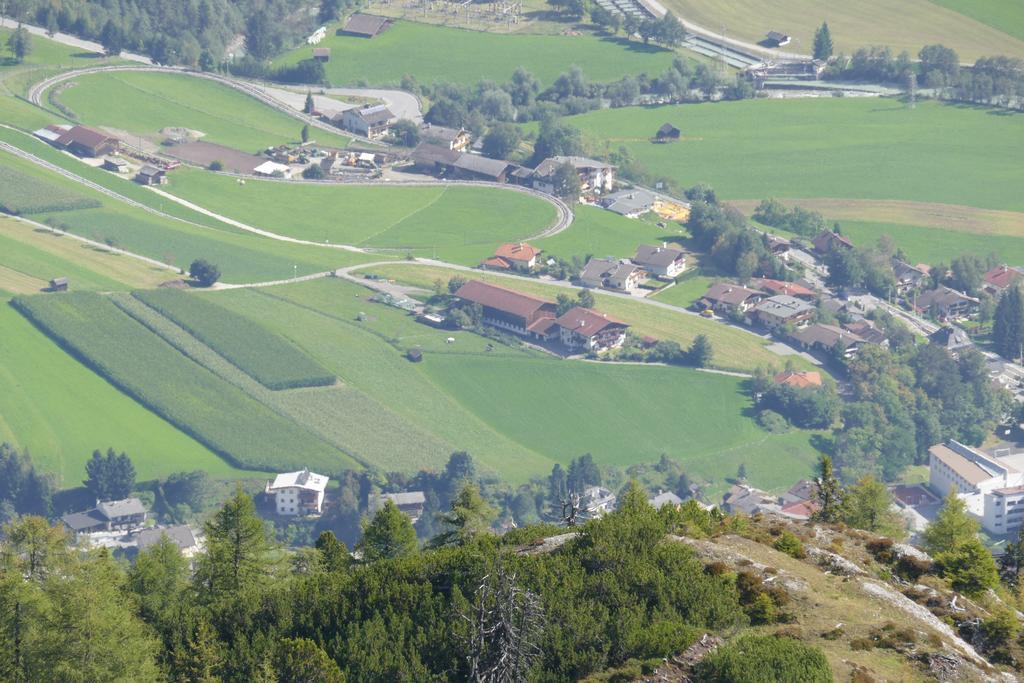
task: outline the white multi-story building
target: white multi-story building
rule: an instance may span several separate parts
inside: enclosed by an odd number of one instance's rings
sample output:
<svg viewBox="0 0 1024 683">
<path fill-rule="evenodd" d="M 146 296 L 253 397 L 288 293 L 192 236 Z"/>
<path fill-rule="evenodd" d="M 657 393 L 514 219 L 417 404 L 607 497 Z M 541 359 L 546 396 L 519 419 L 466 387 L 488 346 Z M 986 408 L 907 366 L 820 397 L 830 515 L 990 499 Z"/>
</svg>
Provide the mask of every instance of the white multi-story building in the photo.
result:
<svg viewBox="0 0 1024 683">
<path fill-rule="evenodd" d="M 267 484 L 266 493 L 274 496 L 277 515 L 284 516 L 313 515 L 322 513 L 326 486 L 329 480 L 328 476 L 312 473 L 307 468 L 301 471 L 278 474 L 273 482 Z"/>
<path fill-rule="evenodd" d="M 1013 534 L 1018 531 L 1024 518 L 1024 454 L 990 455 L 950 439 L 946 444 L 938 444 L 930 447 L 930 487 L 945 496 L 952 490 L 965 501 L 968 512 L 977 517 L 986 531 L 996 535 Z"/>
</svg>

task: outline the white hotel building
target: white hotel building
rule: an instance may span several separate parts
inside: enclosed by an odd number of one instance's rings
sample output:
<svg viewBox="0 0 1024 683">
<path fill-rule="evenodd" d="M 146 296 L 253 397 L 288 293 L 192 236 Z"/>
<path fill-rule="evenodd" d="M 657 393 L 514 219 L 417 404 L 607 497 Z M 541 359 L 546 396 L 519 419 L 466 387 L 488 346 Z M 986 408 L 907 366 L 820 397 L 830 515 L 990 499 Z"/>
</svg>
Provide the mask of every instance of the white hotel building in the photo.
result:
<svg viewBox="0 0 1024 683">
<path fill-rule="evenodd" d="M 929 450 L 930 486 L 943 496 L 951 490 L 956 490 L 960 498 L 965 501 L 968 512 L 977 517 L 986 531 L 994 535 L 1016 534 L 1024 520 L 1024 453 L 999 455 L 990 455 L 950 439 L 948 443 L 933 445 Z"/>
<path fill-rule="evenodd" d="M 268 482 L 265 490 L 267 494 L 274 496 L 277 515 L 284 516 L 294 516 L 317 515 L 322 513 L 326 486 L 329 480 L 327 476 L 316 474 L 306 469 L 302 471 L 278 474 L 272 483 Z"/>
</svg>

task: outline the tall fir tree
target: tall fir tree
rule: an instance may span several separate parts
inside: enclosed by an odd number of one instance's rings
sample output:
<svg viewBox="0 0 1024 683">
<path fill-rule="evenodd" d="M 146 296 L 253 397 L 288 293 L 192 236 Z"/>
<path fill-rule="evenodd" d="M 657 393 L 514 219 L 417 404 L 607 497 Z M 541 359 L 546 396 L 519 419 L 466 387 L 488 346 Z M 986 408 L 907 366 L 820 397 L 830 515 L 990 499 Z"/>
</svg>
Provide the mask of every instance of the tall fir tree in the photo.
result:
<svg viewBox="0 0 1024 683">
<path fill-rule="evenodd" d="M 821 60 L 827 60 L 833 55 L 833 43 L 830 31 L 827 22 L 823 22 L 815 33 L 813 47 L 813 58 Z"/>
<path fill-rule="evenodd" d="M 416 533 L 408 516 L 401 512 L 394 502 L 389 499 L 385 504 L 365 526 L 362 538 L 356 546 L 357 550 L 361 551 L 363 560 L 370 561 L 408 556 L 414 553 L 417 548 Z"/>
<path fill-rule="evenodd" d="M 1007 290 L 998 301 L 994 317 L 992 333 L 992 339 L 999 354 L 1008 359 L 1015 359 L 1021 357 L 1024 344 L 1024 295 L 1019 285 L 1014 285 Z"/>
</svg>

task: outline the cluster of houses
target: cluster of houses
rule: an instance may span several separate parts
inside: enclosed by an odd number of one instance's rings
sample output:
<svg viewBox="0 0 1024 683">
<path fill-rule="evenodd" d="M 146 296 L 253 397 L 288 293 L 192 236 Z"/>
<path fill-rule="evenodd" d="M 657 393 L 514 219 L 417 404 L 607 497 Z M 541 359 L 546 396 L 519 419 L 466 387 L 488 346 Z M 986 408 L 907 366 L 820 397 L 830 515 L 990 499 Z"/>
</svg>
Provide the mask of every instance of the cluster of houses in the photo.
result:
<svg viewBox="0 0 1024 683">
<path fill-rule="evenodd" d="M 801 480 L 782 495 L 774 495 L 741 482 L 733 485 L 722 498 L 721 508 L 726 513 L 742 513 L 750 515 L 761 513 L 770 513 L 796 520 L 808 520 L 820 507 L 817 501 L 817 486 L 813 481 Z"/>
<path fill-rule="evenodd" d="M 142 185 L 161 185 L 167 182 L 166 172 L 168 168 L 168 164 L 161 164 L 154 159 L 152 163 L 134 164 L 118 155 L 122 148 L 119 139 L 102 131 L 80 125 L 52 124 L 34 132 L 35 136 L 56 148 L 86 159 L 102 159 L 102 168 L 120 174 L 129 174 L 135 171 L 134 180 Z"/>
<path fill-rule="evenodd" d="M 144 550 L 165 538 L 177 546 L 185 557 L 190 558 L 203 549 L 203 540 L 187 525 L 159 526 L 151 525 L 149 512 L 140 499 L 134 497 L 120 500 L 98 501 L 94 508 L 84 511 L 67 514 L 62 517 L 63 525 L 77 543 L 87 543 L 91 546 L 125 550 L 130 552 Z"/>
<path fill-rule="evenodd" d="M 482 322 L 487 325 L 538 343 L 558 343 L 570 352 L 600 352 L 621 346 L 625 339 L 628 325 L 605 314 L 576 305 L 559 316 L 556 304 L 548 300 L 477 280 L 469 280 L 454 293 L 459 302 L 480 305 L 482 313 Z"/>
</svg>

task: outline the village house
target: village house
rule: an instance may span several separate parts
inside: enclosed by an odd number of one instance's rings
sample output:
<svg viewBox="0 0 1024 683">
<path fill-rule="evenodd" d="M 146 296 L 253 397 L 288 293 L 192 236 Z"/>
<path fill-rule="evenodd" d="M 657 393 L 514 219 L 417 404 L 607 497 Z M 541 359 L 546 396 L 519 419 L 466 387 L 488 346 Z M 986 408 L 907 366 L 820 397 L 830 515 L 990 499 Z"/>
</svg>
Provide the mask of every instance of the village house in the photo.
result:
<svg viewBox="0 0 1024 683">
<path fill-rule="evenodd" d="M 997 453 L 992 455 L 950 439 L 945 443 L 933 445 L 929 450 L 929 487 L 942 497 L 953 491 L 965 502 L 968 512 L 980 521 L 985 531 L 996 535 L 1013 534 L 1020 529 L 1024 515 L 1024 454 Z"/>
<path fill-rule="evenodd" d="M 639 245 L 632 260 L 637 265 L 641 267 L 653 276 L 665 279 L 673 279 L 685 271 L 686 265 L 686 256 L 681 250 L 669 247 L 664 243 L 660 246 Z"/>
<path fill-rule="evenodd" d="M 355 13 L 349 17 L 344 27 L 335 32 L 339 35 L 348 35 L 369 38 L 373 38 L 386 30 L 391 26 L 392 21 L 386 17 L 379 16 L 360 13 Z"/>
<path fill-rule="evenodd" d="M 839 352 L 843 358 L 848 360 L 854 357 L 865 342 L 862 338 L 842 328 L 826 324 L 816 323 L 791 333 L 790 338 L 805 350 L 811 350 L 826 354 Z"/>
<path fill-rule="evenodd" d="M 177 525 L 169 527 L 145 529 L 139 531 L 136 538 L 137 546 L 140 551 L 146 550 L 159 542 L 162 538 L 166 538 L 178 548 L 184 558 L 191 558 L 201 550 L 201 545 L 191 528 L 187 525 Z"/>
<path fill-rule="evenodd" d="M 929 284 L 931 280 L 929 272 L 920 265 L 914 266 L 893 257 L 892 262 L 893 271 L 896 282 L 896 293 L 901 296 L 905 296 L 911 291 L 919 289 Z"/>
<path fill-rule="evenodd" d="M 611 192 L 614 188 L 614 166 L 597 160 L 584 157 L 568 156 L 555 156 L 544 160 L 534 170 L 532 176 L 532 184 L 535 189 L 550 194 L 554 194 L 554 187 L 552 179 L 558 167 L 565 163 L 571 164 L 576 170 L 579 176 L 582 194 L 605 194 Z"/>
<path fill-rule="evenodd" d="M 100 502 L 91 510 L 63 515 L 62 520 L 66 528 L 75 536 L 99 532 L 120 530 L 129 531 L 143 526 L 148 515 L 148 511 L 139 498 L 129 498 L 120 500 Z"/>
<path fill-rule="evenodd" d="M 482 320 L 485 324 L 523 336 L 546 340 L 554 327 L 557 309 L 555 304 L 549 301 L 477 280 L 470 280 L 463 285 L 454 295 L 460 300 L 480 305 L 482 309 Z"/>
<path fill-rule="evenodd" d="M 528 272 L 536 267 L 538 257 L 542 251 L 524 242 L 507 243 L 498 247 L 493 256 L 483 261 L 482 267 L 497 270 L 513 270 L 521 272 Z"/>
<path fill-rule="evenodd" d="M 322 513 L 326 487 L 329 480 L 328 476 L 312 473 L 307 468 L 300 471 L 278 474 L 273 482 L 268 482 L 265 489 L 265 493 L 273 497 L 275 501 L 276 513 L 281 516 L 295 516 L 318 515 Z"/>
<path fill-rule="evenodd" d="M 854 245 L 845 237 L 837 233 L 830 230 L 825 230 L 812 239 L 813 248 L 816 253 L 821 256 L 825 256 L 835 250 L 842 249 L 854 249 Z"/>
<path fill-rule="evenodd" d="M 462 152 L 467 150 L 472 142 L 472 134 L 464 128 L 455 129 L 426 123 L 421 128 L 421 139 L 427 143 L 446 148 L 452 151 Z"/>
<path fill-rule="evenodd" d="M 740 314 L 744 313 L 756 305 L 768 295 L 764 292 L 747 288 L 737 284 L 726 282 L 712 284 L 697 304 L 705 309 L 709 308 L 720 313 L 733 313 Z"/>
<path fill-rule="evenodd" d="M 784 295 L 808 301 L 815 301 L 818 297 L 818 293 L 812 289 L 798 283 L 766 278 L 751 278 L 750 285 L 753 287 L 773 295 Z"/>
<path fill-rule="evenodd" d="M 785 371 L 774 375 L 773 380 L 775 384 L 797 388 L 810 388 L 822 386 L 822 381 L 821 374 L 816 371 L 803 371 L 799 372 L 791 371 Z"/>
<path fill-rule="evenodd" d="M 928 336 L 929 343 L 938 346 L 955 355 L 962 349 L 970 347 L 973 343 L 969 335 L 962 329 L 953 325 L 945 325 Z"/>
<path fill-rule="evenodd" d="M 649 212 L 655 207 L 656 199 L 654 194 L 646 190 L 635 188 L 633 189 L 616 191 L 603 197 L 599 203 L 605 209 L 629 218 L 636 218 Z"/>
<path fill-rule="evenodd" d="M 420 172 L 435 174 L 440 174 L 450 169 L 455 162 L 459 159 L 460 153 L 443 146 L 424 142 L 418 145 L 410 154 L 409 159 L 413 164 L 414 169 Z"/>
<path fill-rule="evenodd" d="M 316 61 L 323 62 L 324 63 L 329 62 L 331 54 L 331 49 L 324 47 L 319 47 L 317 48 L 313 48 L 312 53 L 313 59 Z"/>
<path fill-rule="evenodd" d="M 841 324 L 842 328 L 858 336 L 866 343 L 886 347 L 890 345 L 885 333 L 881 330 L 870 320 L 861 318 L 847 323 Z"/>
<path fill-rule="evenodd" d="M 391 125 L 395 119 L 394 115 L 386 105 L 380 104 L 349 109 L 334 118 L 335 124 L 346 130 L 372 140 L 383 138 L 388 134 Z"/>
<path fill-rule="evenodd" d="M 589 486 L 582 492 L 580 500 L 582 516 L 589 518 L 599 517 L 614 510 L 617 503 L 617 497 L 610 489 L 599 486 Z"/>
<path fill-rule="evenodd" d="M 134 179 L 136 183 L 149 186 L 166 184 L 168 180 L 167 178 L 166 171 L 151 165 L 143 165 L 140 169 Z"/>
<path fill-rule="evenodd" d="M 656 509 L 660 509 L 666 506 L 669 506 L 677 509 L 682 505 L 683 501 L 679 496 L 672 492 L 661 491 L 659 490 L 658 494 L 652 497 L 648 501 L 649 504 Z"/>
<path fill-rule="evenodd" d="M 766 298 L 753 307 L 753 311 L 750 317 L 755 321 L 772 330 L 785 325 L 791 325 L 795 327 L 801 327 L 807 324 L 816 314 L 816 308 L 805 301 L 788 295 L 779 295 Z"/>
<path fill-rule="evenodd" d="M 616 259 L 591 258 L 580 274 L 579 280 L 584 286 L 597 288 L 602 287 L 628 293 L 633 292 L 645 278 L 644 273 L 641 269 L 629 262 Z"/>
<path fill-rule="evenodd" d="M 778 256 L 784 260 L 788 260 L 788 253 L 792 248 L 792 243 L 789 239 L 769 233 L 763 233 L 763 239 L 767 248 L 773 255 Z"/>
<path fill-rule="evenodd" d="M 562 345 L 573 351 L 599 352 L 618 347 L 624 342 L 629 325 L 592 310 L 577 306 L 572 308 L 557 319 L 555 323 Z"/>
<path fill-rule="evenodd" d="M 942 285 L 937 288 L 927 291 L 919 295 L 914 304 L 915 311 L 919 313 L 927 313 L 940 320 L 954 320 L 967 318 L 977 314 L 980 308 L 980 300 Z"/>
<path fill-rule="evenodd" d="M 1002 264 L 988 271 L 983 277 L 983 289 L 992 296 L 997 296 L 1014 284 L 1018 283 L 1024 275 L 1020 269 Z"/>
<path fill-rule="evenodd" d="M 721 506 L 723 511 L 729 513 L 744 513 L 750 515 L 760 512 L 776 512 L 782 508 L 778 503 L 778 498 L 761 490 L 745 484 L 734 484 L 723 497 Z"/>
<path fill-rule="evenodd" d="M 500 183 L 505 183 L 510 165 L 507 161 L 493 159 L 476 154 L 462 153 L 450 167 L 455 178 L 461 179 Z"/>
<path fill-rule="evenodd" d="M 414 525 L 423 515 L 425 503 L 425 495 L 423 491 L 409 491 L 397 493 L 382 493 L 371 497 L 368 503 L 368 513 L 372 515 L 382 508 L 390 499 L 400 511 L 408 516 Z"/>
</svg>

